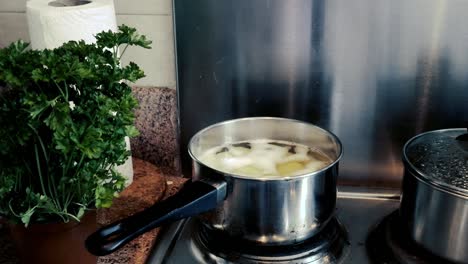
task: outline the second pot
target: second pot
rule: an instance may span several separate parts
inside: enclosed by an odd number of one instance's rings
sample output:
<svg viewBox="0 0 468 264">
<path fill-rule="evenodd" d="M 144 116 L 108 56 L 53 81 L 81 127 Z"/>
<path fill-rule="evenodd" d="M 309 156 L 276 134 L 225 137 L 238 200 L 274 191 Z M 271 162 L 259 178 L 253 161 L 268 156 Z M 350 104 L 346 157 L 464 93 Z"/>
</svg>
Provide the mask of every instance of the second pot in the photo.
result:
<svg viewBox="0 0 468 264">
<path fill-rule="evenodd" d="M 430 131 L 416 136 L 409 140 L 404 146 L 403 157 L 405 172 L 403 180 L 400 214 L 412 239 L 420 246 L 434 254 L 455 263 L 468 263 L 468 174 L 468 153 L 464 148 L 468 142 L 464 140 L 466 129 L 450 129 Z"/>
<path fill-rule="evenodd" d="M 232 238 L 265 245 L 275 245 L 290 244 L 304 240 L 319 232 L 334 215 L 336 200 L 336 184 L 338 172 L 338 162 L 342 155 L 342 147 L 338 138 L 330 132 L 311 124 L 292 119 L 265 117 L 254 117 L 231 120 L 210 126 L 194 135 L 189 144 L 189 152 L 193 160 L 192 181 L 185 185 L 179 193 L 133 216 L 105 227 L 89 237 L 86 244 L 89 251 L 96 255 L 104 255 L 114 251 L 137 236 L 156 227 L 169 222 L 196 215 L 204 226 Z M 305 145 L 317 149 L 334 161 L 324 168 L 307 174 L 289 177 L 249 177 L 221 172 L 204 164 L 198 159 L 206 150 L 228 143 L 256 139 L 267 139 L 288 141 Z"/>
</svg>

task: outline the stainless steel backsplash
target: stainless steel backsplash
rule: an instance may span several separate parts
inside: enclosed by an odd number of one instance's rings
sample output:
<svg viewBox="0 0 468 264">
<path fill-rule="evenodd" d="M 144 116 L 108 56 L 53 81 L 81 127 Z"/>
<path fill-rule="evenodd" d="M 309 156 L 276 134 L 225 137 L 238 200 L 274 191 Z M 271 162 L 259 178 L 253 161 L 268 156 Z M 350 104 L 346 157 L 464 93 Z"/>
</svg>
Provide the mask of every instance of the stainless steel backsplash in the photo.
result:
<svg viewBox="0 0 468 264">
<path fill-rule="evenodd" d="M 343 143 L 344 155 L 340 165 L 339 184 L 387 187 L 399 187 L 403 172 L 401 159 L 402 147 L 409 138 L 427 130 L 464 126 L 468 118 L 468 1 L 460 0 L 238 0 L 174 0 L 180 136 L 183 172 L 190 176 L 190 159 L 187 153 L 187 142 L 193 134 L 204 127 L 219 121 L 240 117 L 255 116 L 273 116 L 294 118 L 316 124 L 336 134 Z"/>
</svg>

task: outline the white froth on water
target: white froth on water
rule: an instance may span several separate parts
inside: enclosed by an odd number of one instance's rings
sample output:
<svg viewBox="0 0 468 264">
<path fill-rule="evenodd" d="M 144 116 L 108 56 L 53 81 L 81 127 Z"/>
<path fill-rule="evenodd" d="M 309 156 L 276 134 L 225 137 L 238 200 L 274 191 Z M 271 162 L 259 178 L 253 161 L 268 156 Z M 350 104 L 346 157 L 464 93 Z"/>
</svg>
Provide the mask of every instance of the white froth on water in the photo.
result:
<svg viewBox="0 0 468 264">
<path fill-rule="evenodd" d="M 215 169 L 225 172 L 239 175 L 257 177 L 279 177 L 299 175 L 313 172 L 321 169 L 330 164 L 332 160 L 323 154 L 316 151 L 304 145 L 286 141 L 281 141 L 265 139 L 259 139 L 255 140 L 238 142 L 211 148 L 201 155 L 200 161 L 209 166 Z"/>
</svg>

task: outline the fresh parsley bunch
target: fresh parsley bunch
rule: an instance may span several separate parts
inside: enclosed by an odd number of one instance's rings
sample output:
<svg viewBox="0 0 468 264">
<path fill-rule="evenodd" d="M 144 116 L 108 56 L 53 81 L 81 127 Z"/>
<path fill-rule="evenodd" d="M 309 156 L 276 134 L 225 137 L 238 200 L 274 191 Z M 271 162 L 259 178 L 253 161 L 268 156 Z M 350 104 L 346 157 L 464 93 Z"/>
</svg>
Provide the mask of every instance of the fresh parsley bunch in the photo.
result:
<svg viewBox="0 0 468 264">
<path fill-rule="evenodd" d="M 124 188 L 125 178 L 114 170 L 115 166 L 123 164 L 130 154 L 125 145 L 125 137 L 137 136 L 138 132 L 134 126 L 134 108 L 138 105 L 127 82 L 134 82 L 146 75 L 133 61 L 126 66 L 121 66 L 120 59 L 129 45 L 150 48 L 151 42 L 133 28 L 122 25 L 117 32 L 108 31 L 97 34 L 95 43 L 87 44 L 83 41 L 70 41 L 55 49 L 35 50 L 28 49 L 28 43 L 18 41 L 0 50 L 0 115 L 0 214 L 14 222 L 21 222 L 27 225 L 33 223 L 79 220 L 88 209 L 110 206 L 114 197 Z"/>
</svg>

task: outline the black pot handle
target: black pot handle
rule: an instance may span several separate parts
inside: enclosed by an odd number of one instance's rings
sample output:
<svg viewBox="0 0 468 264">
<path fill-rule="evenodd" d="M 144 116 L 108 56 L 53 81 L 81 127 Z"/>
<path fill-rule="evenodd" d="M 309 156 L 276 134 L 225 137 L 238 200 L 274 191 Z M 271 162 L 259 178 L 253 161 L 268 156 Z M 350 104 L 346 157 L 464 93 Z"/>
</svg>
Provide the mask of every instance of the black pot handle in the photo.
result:
<svg viewBox="0 0 468 264">
<path fill-rule="evenodd" d="M 226 196 L 226 182 L 222 181 L 218 182 L 211 182 L 207 180 L 188 182 L 178 193 L 144 210 L 129 217 L 115 222 L 101 228 L 89 236 L 85 242 L 85 246 L 90 253 L 97 256 L 101 256 L 109 254 L 113 252 L 140 235 L 164 224 L 170 222 L 185 218 L 205 212 L 215 208 Z"/>
</svg>

